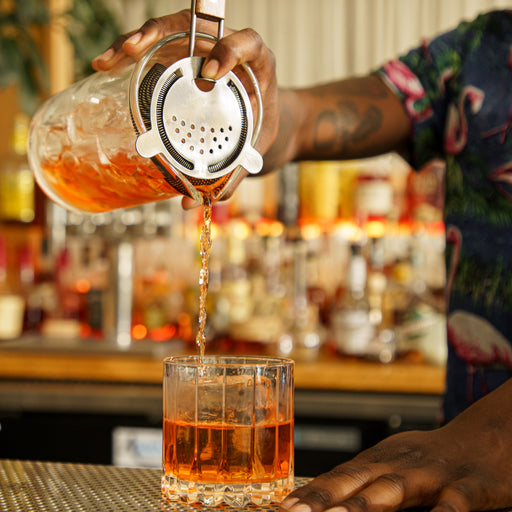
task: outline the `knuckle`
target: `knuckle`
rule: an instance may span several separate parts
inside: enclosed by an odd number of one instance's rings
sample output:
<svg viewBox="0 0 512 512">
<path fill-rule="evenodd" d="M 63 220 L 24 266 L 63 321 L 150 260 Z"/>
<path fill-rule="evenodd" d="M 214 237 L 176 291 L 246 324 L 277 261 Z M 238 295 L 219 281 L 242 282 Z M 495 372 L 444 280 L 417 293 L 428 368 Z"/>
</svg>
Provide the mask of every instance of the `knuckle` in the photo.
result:
<svg viewBox="0 0 512 512">
<path fill-rule="evenodd" d="M 185 20 L 190 21 L 191 17 L 191 13 L 189 7 L 178 12 L 177 15 L 180 16 L 184 17 Z"/>
<path fill-rule="evenodd" d="M 370 475 L 370 470 L 368 467 L 364 466 L 353 467 L 345 464 L 342 464 L 335 467 L 331 470 L 323 475 L 326 479 L 330 479 L 342 477 L 345 477 L 352 480 L 362 484 L 366 482 Z"/>
<path fill-rule="evenodd" d="M 406 480 L 404 476 L 400 474 L 396 473 L 388 473 L 380 476 L 379 478 L 383 481 L 395 486 L 399 486 L 403 488 L 405 484 Z"/>
<path fill-rule="evenodd" d="M 191 13 L 189 9 L 185 9 L 185 10 L 180 11 L 177 16 L 177 19 L 181 18 L 182 19 L 176 23 L 180 23 L 180 27 L 186 28 L 188 31 L 188 27 L 190 27 L 191 19 Z"/>
<path fill-rule="evenodd" d="M 303 492 L 299 494 L 295 494 L 295 496 L 300 498 L 302 502 L 303 501 L 320 505 L 322 509 L 329 508 L 333 503 L 333 496 L 331 492 L 327 489 L 320 487 L 310 485 L 303 488 L 302 489 Z"/>
<path fill-rule="evenodd" d="M 156 27 L 160 24 L 160 20 L 158 18 L 154 18 L 154 17 L 146 20 L 144 24 L 142 26 L 142 30 L 154 27 Z"/>
<path fill-rule="evenodd" d="M 404 439 L 402 443 L 390 450 L 387 445 L 381 444 L 376 446 L 377 449 L 373 451 L 373 462 L 383 462 L 398 461 L 402 467 L 409 467 L 411 468 L 418 467 L 425 464 L 425 460 L 432 457 L 427 452 L 427 447 L 423 444 L 406 439 Z"/>
<path fill-rule="evenodd" d="M 250 40 L 252 45 L 255 50 L 255 54 L 260 58 L 265 57 L 268 65 L 274 70 L 276 66 L 276 59 L 275 55 L 265 44 L 260 34 L 251 28 L 247 28 L 240 31 L 244 33 L 248 40 Z"/>
<path fill-rule="evenodd" d="M 442 512 L 461 512 L 454 504 L 446 500 L 443 500 L 438 503 L 434 509 L 438 512 L 444 511 Z"/>
<path fill-rule="evenodd" d="M 224 39 L 222 39 L 216 43 L 214 50 L 217 54 L 230 61 L 238 61 L 240 53 L 238 49 L 230 44 Z"/>
<path fill-rule="evenodd" d="M 394 492 L 399 495 L 403 496 L 405 491 L 406 485 L 406 480 L 404 476 L 397 473 L 389 473 L 380 476 L 379 480 L 384 483 Z"/>
<path fill-rule="evenodd" d="M 225 39 L 227 38 L 223 38 L 218 40 L 210 50 L 210 55 L 215 58 L 222 62 L 224 62 L 229 59 L 232 59 L 235 53 L 230 42 Z"/>
<path fill-rule="evenodd" d="M 461 499 L 466 502 L 473 502 L 477 489 L 471 485 L 471 480 L 467 479 L 463 479 L 453 482 L 450 486 L 451 490 L 454 494 L 458 495 L 459 499 Z"/>
<path fill-rule="evenodd" d="M 122 35 L 117 38 L 114 41 L 110 46 L 109 48 L 111 48 L 115 50 L 117 52 L 122 46 L 126 40 L 127 38 L 128 40 L 129 35 Z"/>
<path fill-rule="evenodd" d="M 214 51 L 217 55 L 234 62 L 242 63 L 244 55 L 250 55 L 250 59 L 259 58 L 266 52 L 275 66 L 275 58 L 266 47 L 260 35 L 253 29 L 249 28 L 245 28 L 223 38 L 215 44 Z"/>
<path fill-rule="evenodd" d="M 240 31 L 240 32 L 245 35 L 248 39 L 250 39 L 255 46 L 261 46 L 263 45 L 263 41 L 259 33 L 254 30 L 255 29 L 249 28 L 245 28 Z"/>
<path fill-rule="evenodd" d="M 360 495 L 356 495 L 349 498 L 342 503 L 347 508 L 352 511 L 356 510 L 364 512 L 368 511 L 370 507 L 369 500 L 365 497 Z"/>
</svg>

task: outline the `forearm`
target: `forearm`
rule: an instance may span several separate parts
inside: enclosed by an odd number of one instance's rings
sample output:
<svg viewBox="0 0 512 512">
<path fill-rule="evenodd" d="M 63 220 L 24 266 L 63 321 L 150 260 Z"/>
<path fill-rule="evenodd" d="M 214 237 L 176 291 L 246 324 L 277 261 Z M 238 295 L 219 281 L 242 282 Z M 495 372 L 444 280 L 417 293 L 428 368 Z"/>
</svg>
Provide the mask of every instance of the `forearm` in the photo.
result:
<svg viewBox="0 0 512 512">
<path fill-rule="evenodd" d="M 264 170 L 269 171 L 280 167 L 289 161 L 311 159 L 319 160 L 360 158 L 394 150 L 401 150 L 408 142 L 411 130 L 410 121 L 400 101 L 384 82 L 374 74 L 298 90 L 278 90 L 274 56 L 257 33 L 248 28 L 237 32 L 226 29 L 225 35 L 211 50 L 202 68 L 202 76 L 216 81 L 242 63 L 249 64 L 258 81 L 263 102 L 263 124 L 255 147 L 264 155 Z M 179 13 L 149 20 L 137 31 L 120 36 L 103 55 L 96 58 L 93 63 L 96 70 L 109 70 L 126 55 L 138 59 L 155 42 L 169 34 L 185 30 L 190 26 L 190 16 L 187 9 Z M 208 27 L 200 29 L 208 32 Z"/>
<path fill-rule="evenodd" d="M 276 139 L 264 157 L 266 171 L 277 168 L 290 161 L 313 159 L 317 160 L 361 158 L 404 148 L 410 136 L 410 123 L 401 103 L 385 84 L 377 76 L 367 76 L 304 89 L 280 91 L 279 129 Z"/>
</svg>

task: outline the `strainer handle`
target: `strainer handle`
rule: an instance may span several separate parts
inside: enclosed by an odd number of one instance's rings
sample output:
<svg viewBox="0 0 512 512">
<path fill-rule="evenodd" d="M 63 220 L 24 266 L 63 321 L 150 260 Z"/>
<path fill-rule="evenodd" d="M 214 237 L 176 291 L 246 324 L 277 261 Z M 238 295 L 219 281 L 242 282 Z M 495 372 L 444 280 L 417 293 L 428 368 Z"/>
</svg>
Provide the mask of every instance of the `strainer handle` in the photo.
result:
<svg viewBox="0 0 512 512">
<path fill-rule="evenodd" d="M 225 0 L 191 0 L 191 20 L 189 46 L 189 57 L 193 57 L 194 53 L 196 34 L 196 26 L 198 17 L 218 22 L 218 27 L 217 40 L 221 39 L 223 35 L 225 14 Z"/>
</svg>

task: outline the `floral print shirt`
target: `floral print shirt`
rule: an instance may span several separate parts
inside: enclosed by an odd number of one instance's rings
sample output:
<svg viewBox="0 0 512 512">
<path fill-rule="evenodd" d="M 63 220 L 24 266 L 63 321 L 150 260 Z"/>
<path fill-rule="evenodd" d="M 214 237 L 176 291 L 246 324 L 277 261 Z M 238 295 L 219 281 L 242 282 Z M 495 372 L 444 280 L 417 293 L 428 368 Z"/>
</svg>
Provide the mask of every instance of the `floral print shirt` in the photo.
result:
<svg viewBox="0 0 512 512">
<path fill-rule="evenodd" d="M 413 130 L 412 146 L 413 166 L 417 169 L 435 157 L 446 161 L 445 208 L 444 214 L 447 240 L 447 286 L 450 293 L 447 316 L 449 347 L 472 368 L 504 366 L 512 369 L 512 57 L 512 11 L 486 12 L 470 22 L 463 22 L 454 30 L 435 38 L 396 60 L 387 63 L 377 71 L 401 99 L 410 117 Z"/>
</svg>

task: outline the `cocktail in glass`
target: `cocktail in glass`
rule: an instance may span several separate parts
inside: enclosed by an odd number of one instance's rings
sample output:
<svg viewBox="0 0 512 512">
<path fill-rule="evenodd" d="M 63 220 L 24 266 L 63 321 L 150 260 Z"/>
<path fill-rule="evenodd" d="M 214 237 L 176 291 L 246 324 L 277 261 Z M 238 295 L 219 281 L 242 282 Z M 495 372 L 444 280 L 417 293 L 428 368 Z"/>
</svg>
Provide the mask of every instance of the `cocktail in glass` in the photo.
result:
<svg viewBox="0 0 512 512">
<path fill-rule="evenodd" d="M 293 360 L 281 358 L 220 356 L 185 356 L 167 358 L 164 363 L 163 395 L 164 399 L 163 430 L 163 465 L 162 488 L 165 497 L 173 501 L 196 502 L 211 506 L 223 503 L 232 506 L 243 506 L 251 502 L 259 505 L 281 501 L 293 488 L 294 475 Z"/>
</svg>

